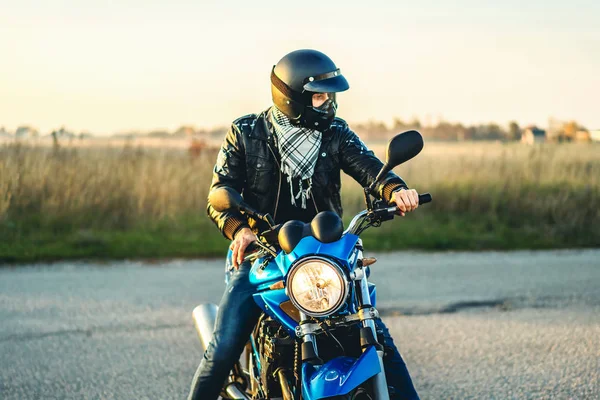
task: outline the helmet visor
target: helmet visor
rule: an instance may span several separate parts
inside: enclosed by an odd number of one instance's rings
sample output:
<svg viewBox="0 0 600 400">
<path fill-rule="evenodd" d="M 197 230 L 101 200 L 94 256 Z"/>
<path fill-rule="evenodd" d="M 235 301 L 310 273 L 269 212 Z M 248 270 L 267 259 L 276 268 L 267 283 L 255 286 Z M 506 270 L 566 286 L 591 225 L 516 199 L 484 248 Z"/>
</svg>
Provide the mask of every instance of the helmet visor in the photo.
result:
<svg viewBox="0 0 600 400">
<path fill-rule="evenodd" d="M 303 86 L 304 90 L 312 92 L 323 93 L 332 93 L 345 91 L 349 89 L 349 85 L 345 77 L 340 74 L 324 79 L 315 79 L 311 81 L 310 80 Z"/>
</svg>

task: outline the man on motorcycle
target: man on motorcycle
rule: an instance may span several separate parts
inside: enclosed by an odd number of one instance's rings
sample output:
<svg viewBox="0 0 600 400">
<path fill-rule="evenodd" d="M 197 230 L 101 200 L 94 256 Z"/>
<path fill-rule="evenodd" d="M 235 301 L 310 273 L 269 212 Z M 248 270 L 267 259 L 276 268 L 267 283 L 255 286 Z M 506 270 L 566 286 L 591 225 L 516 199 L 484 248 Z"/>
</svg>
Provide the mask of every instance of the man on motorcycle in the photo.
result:
<svg viewBox="0 0 600 400">
<path fill-rule="evenodd" d="M 337 106 L 336 93 L 349 89 L 348 83 L 330 58 L 316 50 L 298 50 L 284 56 L 271 71 L 273 106 L 259 114 L 247 115 L 234 121 L 224 140 L 216 162 L 211 189 L 227 186 L 243 194 L 244 201 L 262 213 L 271 213 L 276 224 L 292 220 L 310 222 L 318 212 L 329 210 L 342 216 L 340 169 L 350 175 L 364 187 L 373 183 L 382 165 L 381 161 L 369 150 L 343 120 L 335 117 Z M 220 304 L 212 339 L 194 377 L 189 399 L 213 400 L 217 398 L 230 370 L 238 359 L 259 317 L 261 311 L 251 298 L 255 291 L 248 279 L 251 264 L 243 261 L 245 250 L 250 243 L 257 240 L 256 233 L 269 229 L 263 222 L 248 218 L 236 211 L 218 212 L 208 203 L 207 213 L 231 244 L 233 270 Z M 418 399 L 408 371 L 385 325 L 379 319 L 376 326 L 383 336 L 385 373 L 392 399 Z M 419 203 L 417 191 L 408 188 L 403 180 L 390 171 L 376 188 L 377 196 L 397 206 L 399 215 L 415 210 Z"/>
</svg>

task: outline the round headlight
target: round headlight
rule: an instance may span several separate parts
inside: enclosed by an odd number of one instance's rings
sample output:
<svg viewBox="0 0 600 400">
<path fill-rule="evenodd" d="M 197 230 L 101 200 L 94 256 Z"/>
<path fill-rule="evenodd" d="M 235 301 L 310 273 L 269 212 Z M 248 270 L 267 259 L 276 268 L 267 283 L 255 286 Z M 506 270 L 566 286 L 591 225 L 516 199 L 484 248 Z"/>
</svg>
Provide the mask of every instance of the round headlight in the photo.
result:
<svg viewBox="0 0 600 400">
<path fill-rule="evenodd" d="M 287 286 L 288 294 L 293 304 L 301 311 L 308 315 L 318 317 L 332 314 L 340 309 L 347 299 L 349 283 L 342 270 L 330 261 L 323 258 L 312 257 L 302 261 L 293 267 L 289 274 L 287 281 Z"/>
</svg>

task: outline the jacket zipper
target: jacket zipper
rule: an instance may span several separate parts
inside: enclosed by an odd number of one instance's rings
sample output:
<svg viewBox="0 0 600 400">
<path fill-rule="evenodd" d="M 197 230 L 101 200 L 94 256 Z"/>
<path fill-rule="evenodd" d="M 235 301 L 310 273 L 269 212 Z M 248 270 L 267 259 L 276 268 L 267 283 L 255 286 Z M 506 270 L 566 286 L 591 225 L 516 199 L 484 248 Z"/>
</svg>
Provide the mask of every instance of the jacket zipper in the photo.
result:
<svg viewBox="0 0 600 400">
<path fill-rule="evenodd" d="M 318 206 L 317 208 L 316 202 L 313 194 L 311 190 L 311 198 L 313 202 L 314 207 L 317 214 L 319 213 Z M 319 149 L 319 152 L 317 156 L 318 158 L 320 154 L 321 156 L 321 150 L 323 146 L 322 145 L 323 142 L 321 142 L 321 145 Z M 317 158 L 317 162 L 318 164 L 318 160 Z M 315 167 L 316 169 L 316 165 L 315 163 Z M 314 176 L 314 171 L 313 174 Z"/>
<path fill-rule="evenodd" d="M 278 207 L 278 203 L 280 195 L 281 183 L 281 170 L 279 162 L 278 162 L 273 150 L 272 149 L 270 143 L 267 143 L 268 147 L 270 151 L 273 156 L 278 168 L 279 174 L 279 179 L 277 195 L 275 205 L 273 216 L 273 220 L 275 220 Z M 311 191 L 311 199 L 315 208 L 316 212 L 319 213 L 319 211 L 315 201 L 314 196 Z"/>
<path fill-rule="evenodd" d="M 317 214 L 319 213 L 318 206 L 317 208 L 316 202 L 313 195 L 312 190 L 311 192 L 311 198 L 312 200 Z"/>
</svg>

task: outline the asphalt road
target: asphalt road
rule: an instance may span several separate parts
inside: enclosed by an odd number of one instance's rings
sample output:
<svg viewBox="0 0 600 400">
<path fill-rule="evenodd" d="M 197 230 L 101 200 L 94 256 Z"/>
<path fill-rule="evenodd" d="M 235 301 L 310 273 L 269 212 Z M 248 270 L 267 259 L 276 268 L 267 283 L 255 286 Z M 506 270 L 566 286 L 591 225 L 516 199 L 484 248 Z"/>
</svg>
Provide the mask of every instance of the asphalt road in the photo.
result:
<svg viewBox="0 0 600 400">
<path fill-rule="evenodd" d="M 600 250 L 582 251 L 454 253 L 401 253 L 381 255 L 372 269 L 372 281 L 378 284 L 379 305 L 406 361 L 422 399 L 600 399 Z M 200 302 L 218 302 L 224 286 L 222 261 L 196 260 L 153 264 L 133 262 L 102 264 L 76 263 L 0 268 L 0 399 L 184 399 L 192 376 L 201 356 L 191 319 L 191 310 Z"/>
</svg>

